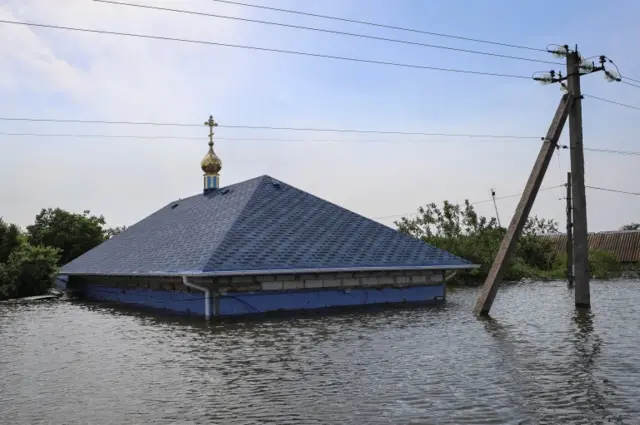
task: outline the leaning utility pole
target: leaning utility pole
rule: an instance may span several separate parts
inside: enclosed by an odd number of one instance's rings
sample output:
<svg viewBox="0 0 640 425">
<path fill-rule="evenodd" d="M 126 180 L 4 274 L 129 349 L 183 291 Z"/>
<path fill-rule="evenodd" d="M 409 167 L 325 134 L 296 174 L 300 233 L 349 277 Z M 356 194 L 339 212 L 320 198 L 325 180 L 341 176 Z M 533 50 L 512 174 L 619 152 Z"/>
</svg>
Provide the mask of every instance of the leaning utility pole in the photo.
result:
<svg viewBox="0 0 640 425">
<path fill-rule="evenodd" d="M 488 275 L 476 304 L 474 311 L 477 315 L 487 315 L 493 303 L 503 276 L 515 249 L 540 187 L 549 164 L 557 147 L 557 143 L 568 116 L 570 108 L 574 100 L 571 94 L 565 94 L 561 100 L 543 143 L 517 207 Z"/>
<path fill-rule="evenodd" d="M 567 278 L 569 287 L 573 286 L 574 273 L 573 242 L 573 234 L 572 211 L 572 189 L 571 172 L 567 172 L 566 195 L 566 225 L 567 239 L 566 243 L 567 265 Z"/>
<path fill-rule="evenodd" d="M 580 85 L 581 69 L 581 58 L 576 47 L 575 51 L 567 51 L 566 57 L 567 73 L 567 90 L 575 99 L 569 114 L 570 147 L 573 208 L 573 244 L 575 287 L 575 307 L 590 308 L 590 288 L 588 254 L 589 254 L 587 221 L 584 159 L 583 142 L 582 114 L 581 101 L 582 97 Z"/>
</svg>

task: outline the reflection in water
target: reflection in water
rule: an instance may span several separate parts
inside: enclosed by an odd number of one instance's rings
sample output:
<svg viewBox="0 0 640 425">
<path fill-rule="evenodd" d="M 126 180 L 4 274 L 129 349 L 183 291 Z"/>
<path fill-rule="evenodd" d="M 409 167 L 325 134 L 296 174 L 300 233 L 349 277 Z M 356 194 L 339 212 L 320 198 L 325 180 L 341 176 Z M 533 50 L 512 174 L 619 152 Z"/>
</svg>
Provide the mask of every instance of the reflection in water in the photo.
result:
<svg viewBox="0 0 640 425">
<path fill-rule="evenodd" d="M 585 420 L 592 418 L 598 418 L 602 420 L 612 420 L 622 424 L 622 417 L 615 416 L 607 407 L 608 403 L 605 397 L 605 389 L 602 384 L 608 380 L 594 376 L 597 369 L 596 361 L 601 354 L 602 340 L 594 331 L 594 316 L 591 310 L 579 309 L 574 312 L 573 321 L 575 323 L 573 343 L 575 348 L 575 355 L 572 364 L 572 372 L 569 379 L 570 384 L 585 391 L 587 402 L 584 407 L 585 409 L 581 414 Z"/>
<path fill-rule="evenodd" d="M 76 424 L 96 423 L 317 424 L 536 424 L 631 423 L 639 417 L 640 339 L 636 324 L 640 318 L 640 287 L 637 282 L 593 284 L 594 313 L 574 310 L 572 296 L 563 283 L 527 283 L 504 287 L 494 308 L 494 318 L 476 320 L 471 312 L 476 296 L 476 289 L 451 290 L 446 307 L 407 309 L 302 317 L 205 323 L 197 319 L 164 316 L 85 303 L 59 303 L 0 307 L 0 419 L 9 424 L 55 423 Z"/>
<path fill-rule="evenodd" d="M 500 367 L 506 372 L 513 391 L 508 393 L 510 398 L 515 405 L 519 406 L 522 418 L 519 423 L 524 424 L 540 423 L 540 419 L 538 415 L 539 407 L 536 405 L 535 400 L 530 397 L 531 393 L 544 390 L 538 387 L 534 376 L 527 375 L 525 365 L 520 364 L 520 358 L 517 351 L 517 346 L 512 342 L 508 327 L 503 325 L 495 318 L 488 316 L 480 319 L 483 323 L 487 332 L 494 338 L 495 343 L 492 347 L 492 351 L 498 360 Z"/>
</svg>

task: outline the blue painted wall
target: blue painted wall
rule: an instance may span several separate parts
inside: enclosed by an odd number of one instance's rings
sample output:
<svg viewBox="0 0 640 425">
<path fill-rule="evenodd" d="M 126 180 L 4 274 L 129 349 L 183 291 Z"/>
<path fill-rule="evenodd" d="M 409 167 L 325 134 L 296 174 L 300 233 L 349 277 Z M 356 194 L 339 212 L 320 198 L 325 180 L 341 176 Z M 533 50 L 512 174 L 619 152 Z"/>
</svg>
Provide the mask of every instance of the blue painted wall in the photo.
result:
<svg viewBox="0 0 640 425">
<path fill-rule="evenodd" d="M 401 288 L 369 288 L 331 289 L 238 293 L 228 293 L 219 297 L 211 307 L 212 314 L 220 316 L 231 316 L 246 315 L 279 311 L 290 311 L 383 304 L 422 303 L 434 303 L 441 302 L 445 295 L 444 284 L 417 287 Z M 204 297 L 203 293 L 144 289 L 125 289 L 89 284 L 82 290 L 88 299 L 102 301 L 117 302 L 167 310 L 171 312 L 204 316 Z"/>
<path fill-rule="evenodd" d="M 435 302 L 437 297 L 444 297 L 445 293 L 444 285 L 418 287 L 369 289 L 359 288 L 349 289 L 292 291 L 249 293 L 230 293 L 220 297 L 218 314 L 224 316 L 243 315 L 269 312 L 283 310 L 299 310 L 381 304 L 417 303 Z"/>
<path fill-rule="evenodd" d="M 204 294 L 196 292 L 191 293 L 187 292 L 144 289 L 123 289 L 105 286 L 93 285 L 88 285 L 83 290 L 84 294 L 88 299 L 133 304 L 160 309 L 164 309 L 179 313 L 193 314 L 204 316 Z"/>
<path fill-rule="evenodd" d="M 56 277 L 56 281 L 55 285 L 56 289 L 63 292 L 67 290 L 68 280 L 68 276 L 64 275 L 57 275 Z"/>
</svg>

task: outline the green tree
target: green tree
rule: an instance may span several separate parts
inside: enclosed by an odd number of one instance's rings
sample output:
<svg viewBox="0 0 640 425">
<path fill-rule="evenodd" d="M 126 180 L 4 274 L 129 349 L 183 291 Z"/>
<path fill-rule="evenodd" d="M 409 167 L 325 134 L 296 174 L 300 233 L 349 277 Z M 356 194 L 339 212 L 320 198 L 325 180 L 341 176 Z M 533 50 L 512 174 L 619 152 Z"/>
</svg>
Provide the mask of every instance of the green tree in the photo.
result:
<svg viewBox="0 0 640 425">
<path fill-rule="evenodd" d="M 498 228 L 497 222 L 495 218 L 488 219 L 482 216 L 478 216 L 473 206 L 466 200 L 463 206 L 444 201 L 442 210 L 434 203 L 429 204 L 424 207 L 419 207 L 418 212 L 418 216 L 410 219 L 403 217 L 400 221 L 395 223 L 399 230 L 403 232 L 418 238 L 428 237 L 456 238 L 465 235 L 479 234 L 485 231 Z"/>
<path fill-rule="evenodd" d="M 5 298 L 23 297 L 44 294 L 53 286 L 58 269 L 59 251 L 54 247 L 34 246 L 25 243 L 13 251 L 5 263 L 0 264 L 0 299 Z"/>
<path fill-rule="evenodd" d="M 556 259 L 552 250 L 551 242 L 538 237 L 541 235 L 558 233 L 558 223 L 553 220 L 549 220 L 535 216 L 529 218 L 526 222 L 516 250 L 516 257 L 522 260 L 528 266 L 533 268 L 547 271 L 552 269 Z"/>
<path fill-rule="evenodd" d="M 0 217 L 0 263 L 5 263 L 13 251 L 21 245 L 21 232 L 17 225 L 7 223 Z"/>
<path fill-rule="evenodd" d="M 31 245 L 53 247 L 60 250 L 59 265 L 63 265 L 67 263 L 103 242 L 106 238 L 106 232 L 104 228 L 105 220 L 103 216 L 91 215 L 90 211 L 86 210 L 82 214 L 72 213 L 59 208 L 53 209 L 44 209 L 36 216 L 34 224 L 27 227 L 28 240 Z"/>
<path fill-rule="evenodd" d="M 400 231 L 421 239 L 428 243 L 479 264 L 480 268 L 468 273 L 478 278 L 486 277 L 506 230 L 499 226 L 496 219 L 479 216 L 467 199 L 462 206 L 445 201 L 440 209 L 434 202 L 418 209 L 418 217 L 412 218 L 403 217 L 400 221 L 395 223 Z M 541 234 L 554 233 L 558 232 L 558 223 L 534 216 L 527 220 L 512 263 L 506 274 L 505 279 L 519 279 L 531 273 L 534 269 L 549 270 L 553 268 L 554 259 L 549 244 L 537 236 Z"/>
</svg>

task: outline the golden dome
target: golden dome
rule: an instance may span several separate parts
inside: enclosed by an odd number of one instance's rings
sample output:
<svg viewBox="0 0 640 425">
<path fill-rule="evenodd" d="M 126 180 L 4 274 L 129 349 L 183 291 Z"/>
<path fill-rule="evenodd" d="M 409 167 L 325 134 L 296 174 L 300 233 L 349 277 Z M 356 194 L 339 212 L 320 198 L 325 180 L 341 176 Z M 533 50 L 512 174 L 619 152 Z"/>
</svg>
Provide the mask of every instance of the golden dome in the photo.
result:
<svg viewBox="0 0 640 425">
<path fill-rule="evenodd" d="M 217 174 L 220 172 L 222 165 L 221 159 L 214 153 L 212 143 L 210 143 L 209 151 L 203 158 L 201 162 L 201 168 L 205 174 Z"/>
<path fill-rule="evenodd" d="M 204 124 L 209 127 L 209 151 L 204 157 L 201 162 L 201 168 L 206 175 L 217 175 L 221 169 L 222 165 L 221 159 L 214 153 L 213 148 L 213 134 L 214 136 L 213 128 L 219 125 L 215 121 L 211 115 L 210 115 L 209 119 Z"/>
</svg>

